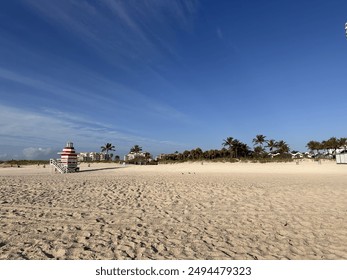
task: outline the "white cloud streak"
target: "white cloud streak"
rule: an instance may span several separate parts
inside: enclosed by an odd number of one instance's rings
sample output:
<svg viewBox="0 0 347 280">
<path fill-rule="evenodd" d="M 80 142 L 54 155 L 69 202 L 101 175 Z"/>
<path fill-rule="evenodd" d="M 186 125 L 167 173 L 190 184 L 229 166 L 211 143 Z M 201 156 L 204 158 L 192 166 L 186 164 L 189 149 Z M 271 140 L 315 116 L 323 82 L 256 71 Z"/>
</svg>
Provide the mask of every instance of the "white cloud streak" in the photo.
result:
<svg viewBox="0 0 347 280">
<path fill-rule="evenodd" d="M 39 148 L 34 147 L 30 147 L 28 148 L 23 149 L 23 154 L 26 160 L 27 159 L 38 159 L 45 158 L 53 153 L 51 148 L 43 148 L 39 147 Z"/>
<path fill-rule="evenodd" d="M 71 103 L 80 104 L 80 108 L 91 106 L 95 110 L 114 110 L 116 107 L 118 112 L 129 113 L 127 112 L 136 111 L 167 119 L 176 120 L 183 122 L 189 122 L 188 116 L 170 106 L 157 101 L 135 90 L 133 90 L 118 83 L 102 77 L 99 75 L 91 72 L 81 71 L 86 78 L 85 84 L 80 87 L 69 85 L 61 81 L 52 79 L 41 75 L 40 78 L 34 78 L 15 72 L 0 67 L 0 79 L 5 79 L 35 89 L 42 91 L 44 96 L 51 98 L 54 96 L 59 104 L 60 100 L 71 100 Z M 96 94 L 97 91 L 101 94 Z M 94 85 L 98 85 L 96 88 Z"/>
<path fill-rule="evenodd" d="M 115 1 L 111 0 L 99 1 L 77 1 L 71 0 L 53 1 L 38 0 L 25 2 L 37 15 L 56 27 L 63 28 L 90 47 L 107 63 L 131 77 L 142 79 L 141 73 L 145 72 L 153 79 L 153 83 L 159 80 L 167 92 L 175 95 L 175 86 L 165 78 L 159 69 L 170 59 L 180 64 L 182 68 L 186 67 L 182 62 L 171 43 L 175 40 L 175 34 L 178 25 L 187 31 L 191 30 L 194 22 L 194 17 L 198 9 L 198 2 L 194 0 L 132 1 Z M 72 102 L 85 104 L 89 102 L 95 108 L 96 104 L 105 104 L 109 107 L 113 106 L 117 111 L 125 114 L 132 110 L 139 112 L 143 112 L 147 115 L 159 116 L 168 120 L 175 120 L 186 123 L 191 123 L 189 117 L 171 106 L 149 97 L 151 94 L 139 92 L 116 82 L 117 78 L 111 80 L 77 67 L 71 67 L 66 63 L 66 67 L 62 67 L 62 62 L 56 57 L 61 73 L 69 72 L 82 73 L 85 78 L 85 86 L 81 85 L 75 86 L 67 84 L 63 81 L 55 81 L 46 77 L 30 77 L 24 74 L 12 73 L 5 69 L 0 69 L 0 77 L 54 94 L 59 97 L 68 99 Z M 137 99 L 137 103 L 129 102 Z M 93 85 L 103 85 L 97 88 Z"/>
<path fill-rule="evenodd" d="M 59 147 L 68 140 L 74 140 L 87 147 L 94 143 L 106 142 L 114 139 L 126 145 L 145 141 L 154 147 L 174 146 L 179 144 L 166 141 L 144 138 L 135 133 L 125 133 L 120 131 L 132 131 L 120 122 L 112 125 L 88 118 L 88 108 L 110 115 L 116 113 L 121 116 L 135 112 L 152 120 L 160 118 L 165 120 L 191 124 L 189 117 L 173 107 L 152 97 L 148 94 L 134 89 L 101 74 L 77 65 L 77 63 L 48 52 L 47 54 L 36 53 L 37 63 L 51 68 L 44 73 L 36 74 L 34 69 L 25 63 L 26 59 L 20 59 L 18 70 L 0 67 L 0 78 L 21 86 L 22 95 L 33 95 L 44 110 L 39 113 L 28 109 L 22 109 L 0 105 L 0 139 L 2 143 L 9 143 L 28 148 L 36 148 Z M 139 75 L 132 61 L 139 61 L 143 72 L 149 73 L 155 82 L 160 78 L 160 83 L 165 84 L 165 78 L 156 70 L 163 61 L 170 59 L 180 59 L 171 43 L 177 25 L 189 32 L 192 30 L 194 16 L 198 6 L 196 1 L 178 1 L 173 0 L 163 1 L 77 1 L 71 0 L 53 1 L 38 0 L 26 2 L 27 6 L 49 24 L 69 32 L 74 38 L 83 42 L 107 63 L 130 74 Z M 46 102 L 48 98 L 60 104 L 78 104 L 78 113 L 71 114 L 64 111 L 52 110 Z M 67 81 L 64 77 L 70 74 L 78 73 L 83 82 Z M 23 57 L 36 57 L 28 49 L 23 47 Z M 170 92 L 175 89 L 170 84 Z M 26 64 L 27 68 L 21 66 Z"/>
<path fill-rule="evenodd" d="M 65 144 L 66 141 L 72 141 L 76 143 L 81 147 L 98 149 L 103 143 L 110 142 L 116 144 L 118 149 L 125 151 L 136 143 L 145 143 L 146 147 L 157 149 L 164 149 L 173 146 L 181 146 L 181 144 L 167 141 L 151 139 L 135 135 L 122 133 L 114 129 L 108 124 L 102 124 L 70 114 L 62 118 L 63 113 L 56 112 L 49 115 L 42 114 L 6 106 L 0 105 L 0 125 L 1 129 L 0 136 L 0 143 L 20 147 L 24 147 L 23 154 L 26 158 L 32 158 L 45 155 Z M 0 149 L 0 153 L 6 153 Z M 83 120 L 83 125 L 80 124 Z"/>
<path fill-rule="evenodd" d="M 27 3 L 36 13 L 50 23 L 63 28 L 68 31 L 74 33 L 75 35 L 97 51 L 100 56 L 106 57 L 108 61 L 127 69 L 128 59 L 146 60 L 150 57 L 162 60 L 167 53 L 178 56 L 167 41 L 170 37 L 174 38 L 174 30 L 179 26 L 189 32 L 193 29 L 194 15 L 196 14 L 198 7 L 197 1 L 191 0 L 181 1 L 177 0 L 157 1 L 118 1 L 108 0 L 88 3 L 84 1 L 54 1 L 36 0 Z"/>
</svg>

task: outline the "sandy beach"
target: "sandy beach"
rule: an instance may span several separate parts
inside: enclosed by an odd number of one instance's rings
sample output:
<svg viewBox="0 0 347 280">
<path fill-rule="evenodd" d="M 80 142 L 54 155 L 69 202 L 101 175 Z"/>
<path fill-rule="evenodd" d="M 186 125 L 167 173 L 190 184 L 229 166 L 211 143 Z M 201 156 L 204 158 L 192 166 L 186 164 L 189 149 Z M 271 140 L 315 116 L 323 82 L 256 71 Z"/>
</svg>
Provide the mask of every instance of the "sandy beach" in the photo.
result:
<svg viewBox="0 0 347 280">
<path fill-rule="evenodd" d="M 347 259 L 347 165 L 340 165 L 327 161 L 321 164 L 307 160 L 297 163 L 188 163 L 151 166 L 137 166 L 113 164 L 80 164 L 81 172 L 72 174 L 54 174 L 49 166 L 24 166 L 20 168 L 0 168 L 0 259 L 155 259 L 302 259 Z"/>
</svg>

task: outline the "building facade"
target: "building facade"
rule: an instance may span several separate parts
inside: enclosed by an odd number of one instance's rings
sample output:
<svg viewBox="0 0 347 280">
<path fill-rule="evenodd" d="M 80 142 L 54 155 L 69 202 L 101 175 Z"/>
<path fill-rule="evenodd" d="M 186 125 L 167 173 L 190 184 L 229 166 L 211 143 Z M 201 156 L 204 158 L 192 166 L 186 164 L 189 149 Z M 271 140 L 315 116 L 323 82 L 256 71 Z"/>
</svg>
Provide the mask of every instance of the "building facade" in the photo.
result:
<svg viewBox="0 0 347 280">
<path fill-rule="evenodd" d="M 82 152 L 77 155 L 77 158 L 80 163 L 81 162 L 101 161 L 105 161 L 106 159 L 106 155 L 105 153 L 91 152 Z"/>
</svg>

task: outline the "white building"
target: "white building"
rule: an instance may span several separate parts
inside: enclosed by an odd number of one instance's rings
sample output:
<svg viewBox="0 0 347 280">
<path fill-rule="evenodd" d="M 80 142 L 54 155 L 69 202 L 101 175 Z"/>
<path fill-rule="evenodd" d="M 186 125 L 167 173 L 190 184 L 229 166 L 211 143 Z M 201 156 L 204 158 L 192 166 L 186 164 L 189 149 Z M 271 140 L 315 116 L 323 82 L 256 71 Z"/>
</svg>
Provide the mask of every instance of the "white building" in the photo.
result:
<svg viewBox="0 0 347 280">
<path fill-rule="evenodd" d="M 336 156 L 336 163 L 339 164 L 347 164 L 347 151 L 342 151 L 344 152 L 337 153 Z"/>
<path fill-rule="evenodd" d="M 105 153 L 89 152 L 82 152 L 77 155 L 77 157 L 78 161 L 82 162 L 97 161 L 103 161 L 107 158 L 106 157 Z"/>
<path fill-rule="evenodd" d="M 133 160 L 137 158 L 145 159 L 149 159 L 147 160 L 150 161 L 152 160 L 151 157 L 150 153 L 146 152 L 132 152 L 128 153 L 128 154 L 124 156 L 124 161 L 129 161 Z"/>
<path fill-rule="evenodd" d="M 300 152 L 296 152 L 298 153 L 291 153 L 293 159 L 296 158 L 296 159 L 301 158 L 305 157 L 304 156 L 304 154 Z"/>
</svg>

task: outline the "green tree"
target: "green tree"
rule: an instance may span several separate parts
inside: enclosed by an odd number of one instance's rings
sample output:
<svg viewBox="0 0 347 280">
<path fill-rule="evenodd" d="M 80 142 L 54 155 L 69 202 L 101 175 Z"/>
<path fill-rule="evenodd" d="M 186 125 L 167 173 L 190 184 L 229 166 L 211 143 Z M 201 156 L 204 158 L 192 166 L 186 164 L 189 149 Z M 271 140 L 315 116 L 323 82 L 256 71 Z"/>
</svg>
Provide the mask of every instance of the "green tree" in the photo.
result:
<svg viewBox="0 0 347 280">
<path fill-rule="evenodd" d="M 134 145 L 130 150 L 130 152 L 138 153 L 142 151 L 142 147 L 141 147 L 138 145 Z"/>
<path fill-rule="evenodd" d="M 281 154 L 289 153 L 290 149 L 288 144 L 285 141 L 281 140 L 278 142 L 277 143 L 278 152 Z"/>
<path fill-rule="evenodd" d="M 231 157 L 231 153 L 230 150 L 229 150 L 224 147 L 220 150 L 220 158 L 222 158 Z"/>
<path fill-rule="evenodd" d="M 339 148 L 344 148 L 342 149 L 347 150 L 347 138 L 341 138 L 338 140 L 339 144 Z"/>
<path fill-rule="evenodd" d="M 234 156 L 233 155 L 233 151 L 234 139 L 233 137 L 228 137 L 225 139 L 223 139 L 223 141 L 222 145 L 227 148 L 228 148 L 228 149 L 230 153 L 230 157 Z"/>
<path fill-rule="evenodd" d="M 190 155 L 191 153 L 192 159 L 196 160 L 194 159 L 201 159 L 203 155 L 203 150 L 202 152 L 201 148 L 197 148 L 192 150 L 191 149 Z"/>
<path fill-rule="evenodd" d="M 222 141 L 225 141 L 221 144 L 225 147 L 228 147 L 228 149 L 230 153 L 230 157 L 232 157 L 239 158 L 240 156 L 243 157 L 247 156 L 249 152 L 249 150 L 248 146 L 244 143 L 238 140 L 239 139 L 234 139 L 233 137 L 229 137 L 226 139 Z"/>
<path fill-rule="evenodd" d="M 277 142 L 273 139 L 268 140 L 266 141 L 267 145 L 266 147 L 269 148 L 270 153 L 272 153 L 274 150 L 275 149 L 277 148 Z"/>
<path fill-rule="evenodd" d="M 256 146 L 254 149 L 254 157 L 256 158 L 263 157 L 265 154 L 265 150 L 264 148 L 260 146 Z"/>
<path fill-rule="evenodd" d="M 150 153 L 149 152 L 145 152 L 144 156 L 146 160 L 148 160 L 152 158 Z"/>
<path fill-rule="evenodd" d="M 254 143 L 254 147 L 256 145 L 261 145 L 259 146 L 263 147 L 263 145 L 266 141 L 266 136 L 259 134 L 261 135 L 256 135 L 256 137 L 251 141 Z"/>
<path fill-rule="evenodd" d="M 242 144 L 239 140 L 235 139 L 232 142 L 232 149 L 233 153 L 235 156 L 235 158 L 238 158 L 239 156 L 239 152 L 242 146 Z"/>
<path fill-rule="evenodd" d="M 242 157 L 248 157 L 251 153 L 250 149 L 247 144 L 241 142 L 240 146 L 239 147 L 239 155 Z"/>
<path fill-rule="evenodd" d="M 234 139 L 233 142 L 233 148 L 232 146 L 233 154 L 234 154 L 236 158 L 245 157 L 249 154 L 249 148 L 246 144 L 242 142 L 237 139 Z"/>
<path fill-rule="evenodd" d="M 266 136 L 259 134 L 260 135 L 256 135 L 256 137 L 252 140 L 254 148 L 254 156 L 257 157 L 262 157 L 266 154 L 265 153 L 264 143 L 266 143 Z M 257 145 L 259 146 L 256 146 Z"/>
<path fill-rule="evenodd" d="M 109 151 L 115 151 L 115 145 L 114 147 L 111 143 L 107 143 L 103 146 L 101 146 L 101 152 L 105 152 L 106 150 L 106 154 L 105 159 L 107 160 L 111 159 L 110 158 L 108 154 Z"/>
<path fill-rule="evenodd" d="M 187 160 L 191 158 L 191 152 L 187 150 L 185 150 L 182 155 L 183 160 Z"/>
<path fill-rule="evenodd" d="M 340 142 L 336 137 L 332 137 L 327 140 L 327 141 L 329 149 L 333 149 L 334 151 L 334 155 L 336 155 L 337 149 L 340 148 Z"/>
<path fill-rule="evenodd" d="M 322 148 L 322 144 L 321 143 L 317 141 L 312 140 L 310 141 L 306 144 L 307 149 L 308 148 L 313 154 L 315 150 L 317 155 L 318 154 L 319 154 L 320 149 Z"/>
</svg>

